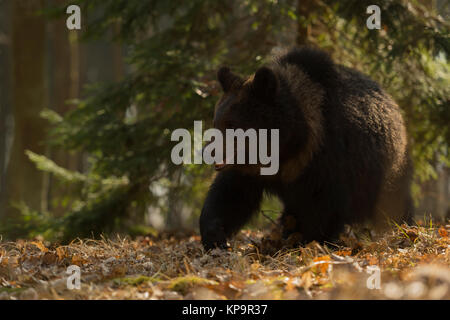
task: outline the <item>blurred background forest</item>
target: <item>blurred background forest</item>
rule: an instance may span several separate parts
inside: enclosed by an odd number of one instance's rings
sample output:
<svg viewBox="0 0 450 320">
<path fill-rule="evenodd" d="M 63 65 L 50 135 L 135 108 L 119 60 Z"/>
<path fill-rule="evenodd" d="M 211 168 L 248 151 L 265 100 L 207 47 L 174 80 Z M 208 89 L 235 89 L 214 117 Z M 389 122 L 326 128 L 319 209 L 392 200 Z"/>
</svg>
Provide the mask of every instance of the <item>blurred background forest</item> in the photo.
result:
<svg viewBox="0 0 450 320">
<path fill-rule="evenodd" d="M 220 65 L 230 65 L 236 72 L 248 75 L 285 48 L 301 45 L 318 46 L 328 51 L 337 62 L 360 70 L 378 81 L 400 105 L 406 118 L 415 166 L 414 194 L 417 218 L 429 215 L 441 220 L 449 216 L 450 183 L 449 126 L 450 120 L 449 1 L 355 0 L 340 1 L 264 0 L 222 1 L 206 0 L 175 1 L 159 0 L 0 0 L 0 234 L 3 238 L 34 237 L 40 235 L 47 239 L 71 240 L 76 237 L 89 237 L 111 232 L 124 232 L 132 235 L 162 230 L 192 230 L 197 228 L 197 221 L 205 194 L 214 174 L 213 167 L 205 165 L 174 166 L 170 160 L 170 133 L 177 128 L 193 128 L 193 120 L 204 120 L 204 127 L 211 127 L 214 105 L 221 93 L 214 75 Z M 81 9 L 81 30 L 67 30 L 66 6 L 77 3 Z M 376 3 L 381 9 L 381 30 L 368 30 L 366 7 Z M 266 199 L 263 209 L 268 217 L 275 218 L 279 207 L 275 199 Z M 270 221 L 261 215 L 251 226 L 260 226 Z"/>
</svg>

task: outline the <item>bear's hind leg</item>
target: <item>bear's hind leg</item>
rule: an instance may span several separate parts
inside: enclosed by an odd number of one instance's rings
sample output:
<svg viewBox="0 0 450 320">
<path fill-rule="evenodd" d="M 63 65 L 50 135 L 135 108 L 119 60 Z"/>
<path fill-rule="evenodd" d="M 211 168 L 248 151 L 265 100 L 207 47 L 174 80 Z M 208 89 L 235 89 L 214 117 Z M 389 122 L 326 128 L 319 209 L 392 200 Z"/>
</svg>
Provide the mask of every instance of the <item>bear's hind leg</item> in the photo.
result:
<svg viewBox="0 0 450 320">
<path fill-rule="evenodd" d="M 285 240 L 290 236 L 297 233 L 299 233 L 300 243 L 305 244 L 315 240 L 321 243 L 326 241 L 331 242 L 335 242 L 338 238 L 339 234 L 344 230 L 344 225 L 337 212 L 320 211 L 320 208 L 308 209 L 306 206 L 302 208 L 296 208 L 288 207 L 284 210 L 281 218 L 282 230 L 282 235 Z"/>
</svg>

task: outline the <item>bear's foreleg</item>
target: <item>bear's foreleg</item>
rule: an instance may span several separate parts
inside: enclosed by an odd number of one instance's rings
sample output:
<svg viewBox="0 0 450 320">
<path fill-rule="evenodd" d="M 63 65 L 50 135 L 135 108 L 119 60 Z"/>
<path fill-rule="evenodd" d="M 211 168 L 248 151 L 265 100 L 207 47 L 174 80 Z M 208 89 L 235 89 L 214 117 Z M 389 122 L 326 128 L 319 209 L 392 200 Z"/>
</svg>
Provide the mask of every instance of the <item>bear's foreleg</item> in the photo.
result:
<svg viewBox="0 0 450 320">
<path fill-rule="evenodd" d="M 200 218 L 200 231 L 203 245 L 206 250 L 216 247 L 226 248 L 226 241 L 230 236 L 241 228 L 260 207 L 263 193 L 263 189 L 257 178 L 250 176 L 244 175 L 235 171 L 230 170 L 219 172 L 209 191 L 202 210 Z"/>
</svg>

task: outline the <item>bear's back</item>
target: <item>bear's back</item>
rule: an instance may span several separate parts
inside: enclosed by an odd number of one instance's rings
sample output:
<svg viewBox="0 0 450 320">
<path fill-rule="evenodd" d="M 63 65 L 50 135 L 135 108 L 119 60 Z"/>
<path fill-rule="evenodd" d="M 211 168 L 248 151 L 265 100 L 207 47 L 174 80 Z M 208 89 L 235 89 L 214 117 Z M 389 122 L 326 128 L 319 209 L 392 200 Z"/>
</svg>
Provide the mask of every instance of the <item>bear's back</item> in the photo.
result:
<svg viewBox="0 0 450 320">
<path fill-rule="evenodd" d="M 380 85 L 361 72 L 344 66 L 335 64 L 329 55 L 324 51 L 306 47 L 294 49 L 276 60 L 281 66 L 295 65 L 314 82 L 319 84 L 323 89 L 325 96 L 321 110 L 324 116 L 328 133 L 334 144 L 342 149 L 341 155 L 359 158 L 358 153 L 364 152 L 367 156 L 363 162 L 370 161 L 367 157 L 375 157 L 387 167 L 392 166 L 396 167 L 401 166 L 406 150 L 406 131 L 400 109 L 388 94 L 384 92 Z"/>
<path fill-rule="evenodd" d="M 283 66 L 290 65 L 294 65 L 296 66 L 306 73 L 311 80 L 318 83 L 327 88 L 333 87 L 338 75 L 335 65 L 329 55 L 324 51 L 306 47 L 304 48 L 296 48 L 291 50 L 286 54 L 278 58 L 276 62 Z"/>
</svg>

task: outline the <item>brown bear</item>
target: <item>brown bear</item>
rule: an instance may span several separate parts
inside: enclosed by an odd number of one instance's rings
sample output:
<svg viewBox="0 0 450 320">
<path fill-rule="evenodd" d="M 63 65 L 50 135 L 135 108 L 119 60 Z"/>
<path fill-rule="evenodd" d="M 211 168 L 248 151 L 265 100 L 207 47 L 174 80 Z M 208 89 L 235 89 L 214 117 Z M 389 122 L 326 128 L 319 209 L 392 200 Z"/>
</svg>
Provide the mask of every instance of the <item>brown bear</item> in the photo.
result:
<svg viewBox="0 0 450 320">
<path fill-rule="evenodd" d="M 346 224 L 361 223 L 368 220 L 383 222 L 390 219 L 400 222 L 410 222 L 412 215 L 410 188 L 412 167 L 408 153 L 407 134 L 400 109 L 390 96 L 382 90 L 378 84 L 358 71 L 335 64 L 327 53 L 310 47 L 292 50 L 276 59 L 272 64 L 258 69 L 254 75 L 245 79 L 231 72 L 229 68 L 223 67 L 218 71 L 218 78 L 224 93 L 215 108 L 214 127 L 225 133 L 226 128 L 279 129 L 279 172 L 273 176 L 259 174 L 260 164 L 228 164 L 216 165 L 218 173 L 207 195 L 200 219 L 200 231 L 204 248 L 226 247 L 228 238 L 241 228 L 259 208 L 264 193 L 277 196 L 284 205 L 281 221 L 283 233 L 286 237 L 295 232 L 301 235 L 302 242 L 335 240 Z"/>
</svg>

